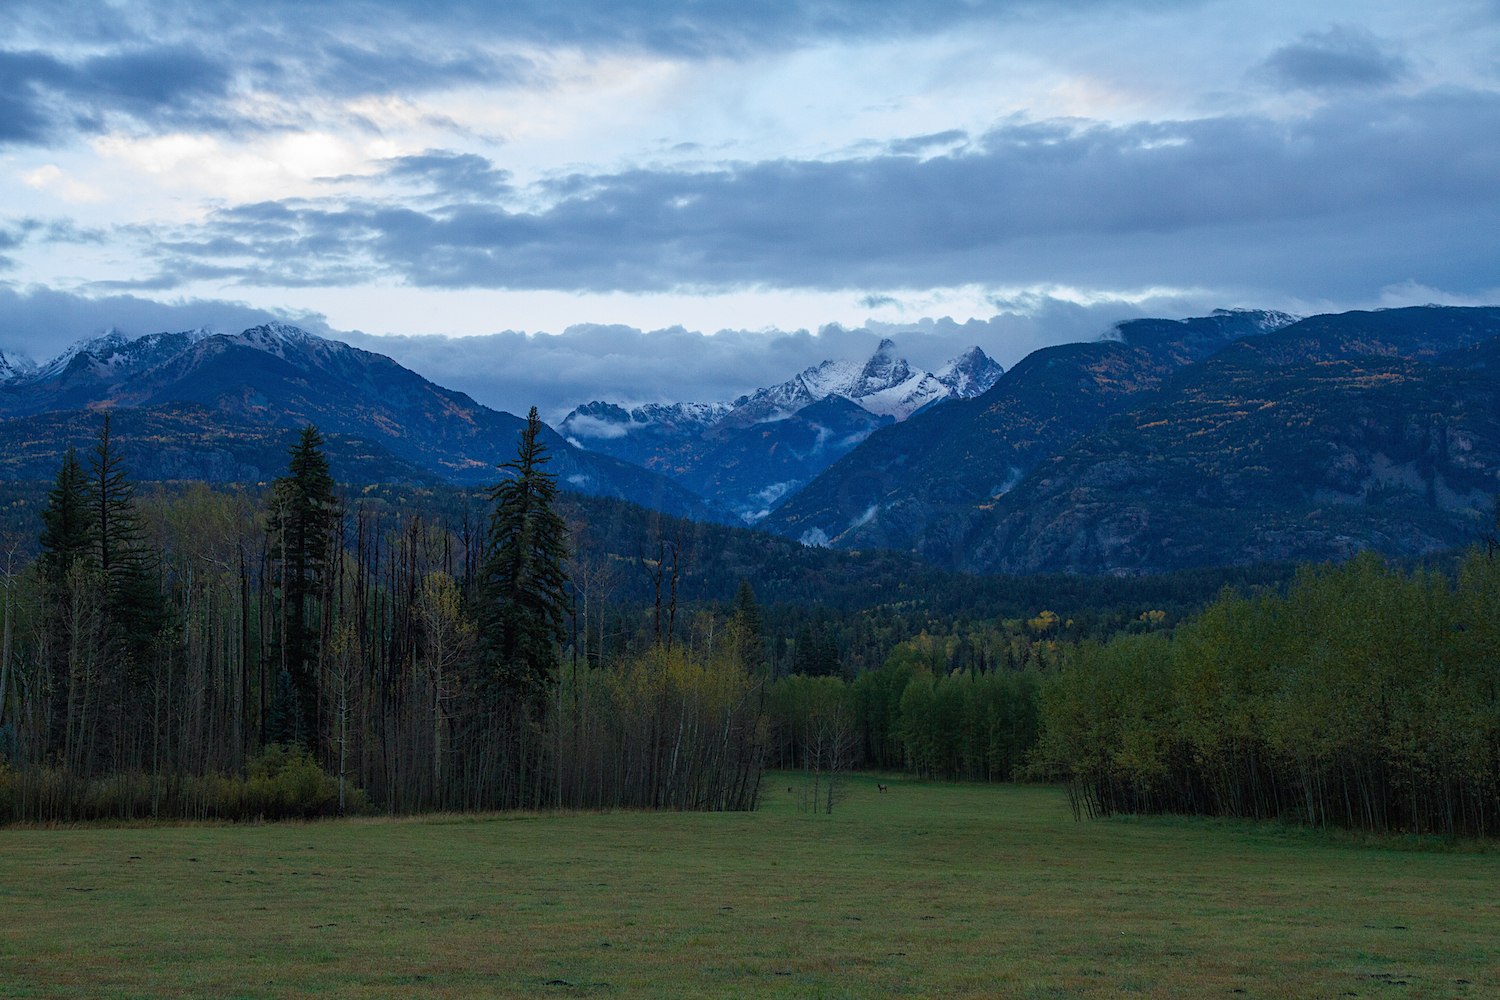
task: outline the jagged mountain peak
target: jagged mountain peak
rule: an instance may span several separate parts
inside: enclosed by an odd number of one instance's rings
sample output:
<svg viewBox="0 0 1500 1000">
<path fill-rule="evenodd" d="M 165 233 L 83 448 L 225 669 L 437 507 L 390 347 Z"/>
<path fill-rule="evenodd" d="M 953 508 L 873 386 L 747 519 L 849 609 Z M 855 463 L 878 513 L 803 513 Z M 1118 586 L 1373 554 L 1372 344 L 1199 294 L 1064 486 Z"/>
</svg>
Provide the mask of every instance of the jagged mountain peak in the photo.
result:
<svg viewBox="0 0 1500 1000">
<path fill-rule="evenodd" d="M 206 328 L 176 332 L 162 332 L 132 336 L 112 327 L 102 334 L 78 341 L 50 360 L 16 379 L 17 383 L 43 382 L 66 375 L 87 380 L 108 381 L 151 366 L 178 352 L 183 348 L 212 336 L 214 332 Z"/>
<path fill-rule="evenodd" d="M 858 383 L 852 387 L 852 393 L 843 393 L 855 399 L 875 392 L 879 392 L 906 381 L 911 377 L 912 372 L 905 358 L 895 356 L 895 342 L 887 337 L 881 341 L 874 353 L 863 367 Z"/>
<path fill-rule="evenodd" d="M 38 367 L 35 361 L 23 353 L 15 351 L 10 352 L 0 351 L 0 384 L 7 384 L 27 379 L 35 373 Z"/>
<path fill-rule="evenodd" d="M 979 395 L 991 388 L 1004 372 L 1004 368 L 984 353 L 976 344 L 949 361 L 934 374 L 938 382 L 948 387 L 954 396 L 965 398 Z"/>
</svg>

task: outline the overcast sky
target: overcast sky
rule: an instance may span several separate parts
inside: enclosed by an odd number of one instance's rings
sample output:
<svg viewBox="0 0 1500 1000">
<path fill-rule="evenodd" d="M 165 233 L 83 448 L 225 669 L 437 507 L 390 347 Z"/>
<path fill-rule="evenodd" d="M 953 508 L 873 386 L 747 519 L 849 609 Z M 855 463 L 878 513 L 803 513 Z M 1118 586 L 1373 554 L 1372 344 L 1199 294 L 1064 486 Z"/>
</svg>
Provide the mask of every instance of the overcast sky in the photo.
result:
<svg viewBox="0 0 1500 1000">
<path fill-rule="evenodd" d="M 0 348 L 43 357 L 114 324 L 129 333 L 208 326 L 230 329 L 273 314 L 390 354 L 433 378 L 512 411 L 539 402 L 549 414 L 581 400 L 721 399 L 773 382 L 825 357 L 866 354 L 888 332 L 914 362 L 931 367 L 974 342 L 1008 366 L 1043 343 L 1092 338 L 1123 317 L 1200 314 L 1220 305 L 1308 312 L 1387 305 L 1500 301 L 1500 2 L 1041 2 L 817 0 L 495 2 L 99 3 L 6 3 L 0 20 Z"/>
</svg>

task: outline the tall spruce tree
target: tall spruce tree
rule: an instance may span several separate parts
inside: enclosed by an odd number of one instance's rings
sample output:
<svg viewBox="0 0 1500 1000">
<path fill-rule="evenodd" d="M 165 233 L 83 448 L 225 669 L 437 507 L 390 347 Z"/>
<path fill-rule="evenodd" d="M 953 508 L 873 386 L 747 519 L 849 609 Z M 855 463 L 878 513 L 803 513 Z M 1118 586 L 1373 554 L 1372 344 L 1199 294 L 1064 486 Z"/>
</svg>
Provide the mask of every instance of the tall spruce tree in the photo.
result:
<svg viewBox="0 0 1500 1000">
<path fill-rule="evenodd" d="M 77 456 L 76 450 L 70 447 L 58 469 L 53 489 L 49 491 L 47 506 L 41 516 L 44 529 L 39 537 L 41 566 L 50 587 L 59 587 L 76 561 L 88 559 L 92 554 L 93 519 L 88 497 L 88 480 Z"/>
<path fill-rule="evenodd" d="M 70 579 L 70 573 L 87 574 L 93 555 L 93 517 L 89 497 L 89 481 L 74 448 L 69 448 L 58 469 L 55 482 L 41 516 L 44 529 L 39 537 L 40 553 L 38 561 L 42 577 L 41 610 L 44 638 L 37 648 L 43 673 L 39 687 L 49 707 L 42 715 L 50 721 L 42 733 L 50 749 L 64 746 L 69 723 L 70 664 L 82 659 L 73 647 L 75 641 L 84 642 L 69 622 L 70 586 L 83 583 L 80 579 Z"/>
<path fill-rule="evenodd" d="M 746 669 L 758 670 L 764 663 L 764 621 L 748 579 L 741 578 L 735 598 L 732 622 L 737 661 Z"/>
<path fill-rule="evenodd" d="M 517 458 L 497 466 L 511 475 L 488 490 L 495 505 L 486 539 L 479 615 L 485 663 L 496 694 L 506 699 L 525 699 L 540 693 L 553 678 L 557 647 L 565 638 L 564 622 L 568 612 L 567 577 L 563 564 L 568 555 L 566 522 L 552 508 L 557 492 L 555 477 L 541 468 L 550 460 L 547 447 L 538 440 L 543 425 L 534 406 L 519 442 Z"/>
<path fill-rule="evenodd" d="M 111 415 L 107 412 L 90 455 L 88 479 L 88 502 L 92 531 L 92 564 L 99 570 L 105 590 L 104 597 L 107 630 L 110 640 L 123 644 L 121 650 L 138 669 L 144 665 L 168 620 L 168 605 L 161 591 L 160 559 L 144 541 L 134 497 L 134 486 L 113 433 Z"/>
<path fill-rule="evenodd" d="M 317 602 L 325 583 L 336 510 L 335 485 L 317 428 L 310 423 L 302 428 L 298 441 L 289 451 L 289 475 L 274 480 L 270 528 L 273 534 L 279 589 L 279 616 L 280 630 L 278 678 L 283 672 L 291 690 L 283 691 L 279 681 L 276 696 L 284 705 L 267 726 L 267 739 L 272 742 L 307 742 L 316 732 L 316 668 L 318 656 Z"/>
</svg>

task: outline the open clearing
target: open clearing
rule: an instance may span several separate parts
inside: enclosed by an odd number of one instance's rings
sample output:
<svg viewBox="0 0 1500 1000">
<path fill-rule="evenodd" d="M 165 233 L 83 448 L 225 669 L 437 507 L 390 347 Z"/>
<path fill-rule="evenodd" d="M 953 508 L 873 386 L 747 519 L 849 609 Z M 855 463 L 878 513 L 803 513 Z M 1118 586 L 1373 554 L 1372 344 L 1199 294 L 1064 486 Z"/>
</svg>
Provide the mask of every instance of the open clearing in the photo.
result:
<svg viewBox="0 0 1500 1000">
<path fill-rule="evenodd" d="M 585 814 L 266 825 L 0 831 L 0 997 L 530 997 L 865 996 L 1500 997 L 1500 855 L 1398 851 L 1238 824 L 1170 820 L 1074 822 L 1058 788 L 934 785 L 891 779 L 888 795 L 863 776 L 832 818 L 798 813 L 783 776 L 770 775 L 762 808 L 754 814 Z"/>
</svg>

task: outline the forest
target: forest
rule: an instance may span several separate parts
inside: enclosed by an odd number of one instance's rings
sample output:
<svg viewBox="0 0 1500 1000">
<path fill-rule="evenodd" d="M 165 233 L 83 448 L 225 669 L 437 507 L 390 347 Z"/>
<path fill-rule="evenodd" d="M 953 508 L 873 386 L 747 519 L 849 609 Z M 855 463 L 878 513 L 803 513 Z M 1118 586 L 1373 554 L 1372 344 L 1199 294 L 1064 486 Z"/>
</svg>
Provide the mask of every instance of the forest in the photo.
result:
<svg viewBox="0 0 1500 1000">
<path fill-rule="evenodd" d="M 282 477 L 259 489 L 131 482 L 105 420 L 88 455 L 68 455 L 47 489 L 8 503 L 0 666 L 0 821 L 149 817 L 277 818 L 354 812 L 568 808 L 754 809 L 764 768 L 805 771 L 815 783 L 804 807 L 831 812 L 852 769 L 904 770 L 921 779 L 1066 782 L 1080 816 L 1152 810 L 1283 819 L 1382 830 L 1493 833 L 1500 745 L 1493 628 L 1497 580 L 1485 553 L 1392 567 L 1373 556 L 1318 569 L 1281 564 L 1191 570 L 1145 578 L 976 577 L 935 569 L 901 553 L 812 550 L 764 533 L 676 519 L 621 501 L 557 493 L 542 444 L 525 434 L 492 489 L 335 485 L 316 429 L 305 428 Z"/>
</svg>

